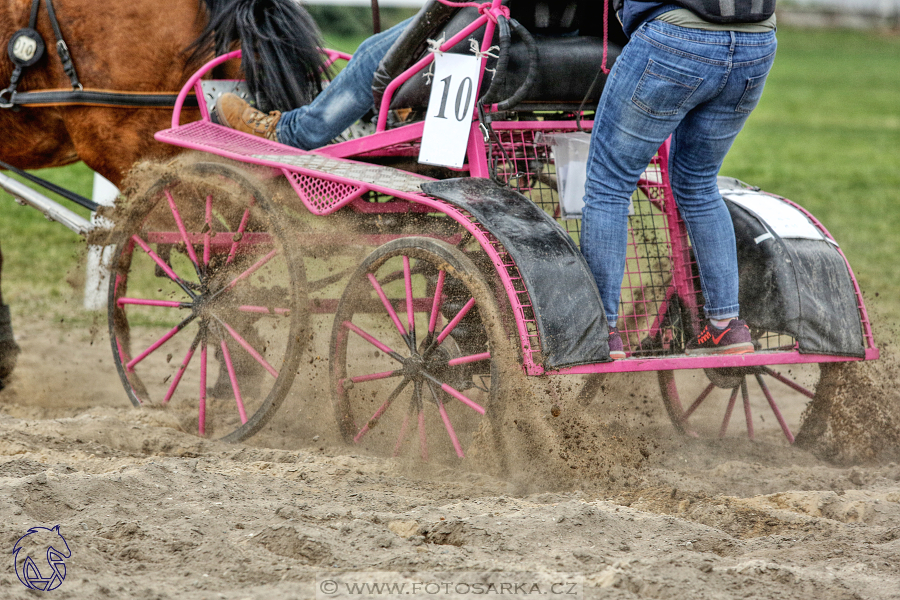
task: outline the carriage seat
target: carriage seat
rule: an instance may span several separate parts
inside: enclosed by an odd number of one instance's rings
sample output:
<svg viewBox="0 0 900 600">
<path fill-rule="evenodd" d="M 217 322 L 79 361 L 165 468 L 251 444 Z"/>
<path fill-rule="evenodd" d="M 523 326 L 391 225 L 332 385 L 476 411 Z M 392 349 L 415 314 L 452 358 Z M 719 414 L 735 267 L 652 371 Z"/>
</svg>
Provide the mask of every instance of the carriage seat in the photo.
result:
<svg viewBox="0 0 900 600">
<path fill-rule="evenodd" d="M 598 32 L 594 3 L 552 2 L 533 0 L 513 0 L 510 4 L 511 15 L 530 31 L 535 39 L 539 55 L 535 81 L 520 106 L 520 110 L 549 109 L 574 109 L 582 102 L 600 70 L 603 52 L 602 29 Z M 387 84 L 426 54 L 427 39 L 449 39 L 478 17 L 477 8 L 451 8 L 432 0 L 422 10 L 385 56 L 374 78 L 373 91 L 375 106 L 379 107 Z M 528 72 L 529 55 L 527 45 L 513 33 L 506 76 L 495 98 L 504 99 L 512 96 L 525 80 Z M 423 109 L 427 107 L 430 89 L 424 76 L 420 74 L 413 77 L 397 90 L 391 104 L 392 109 Z M 614 32 L 608 44 L 608 64 L 612 65 L 621 50 L 618 34 Z M 482 88 L 483 95 L 492 83 L 497 59 L 489 59 Z M 588 99 L 587 106 L 596 106 L 606 77 L 602 76 Z M 458 53 L 470 53 L 468 38 L 449 51 Z M 484 34 L 483 28 L 471 36 L 480 42 Z M 595 29 L 579 29 L 581 23 L 591 23 Z M 495 34 L 495 44 L 500 39 Z"/>
</svg>

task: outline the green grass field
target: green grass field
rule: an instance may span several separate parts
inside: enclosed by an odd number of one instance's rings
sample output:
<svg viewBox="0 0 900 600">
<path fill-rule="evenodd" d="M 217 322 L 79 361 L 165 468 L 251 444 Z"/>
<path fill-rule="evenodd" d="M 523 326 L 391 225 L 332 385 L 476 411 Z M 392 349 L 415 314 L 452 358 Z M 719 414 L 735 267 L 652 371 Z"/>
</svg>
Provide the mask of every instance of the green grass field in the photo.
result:
<svg viewBox="0 0 900 600">
<path fill-rule="evenodd" d="M 722 172 L 792 199 L 812 211 L 831 231 L 850 259 L 877 319 L 893 322 L 900 320 L 900 158 L 900 37 L 873 33 L 842 31 L 784 29 L 779 31 L 779 52 L 763 98 L 728 158 Z M 37 211 L 17 206 L 8 196 L 0 193 L 0 238 L 5 258 L 3 276 L 4 299 L 17 314 L 69 312 L 68 307 L 80 306 L 84 242 L 61 226 L 47 221 Z M 57 183 L 89 197 L 92 173 L 81 163 L 68 167 L 37 172 Z M 329 46 L 351 51 L 362 39 L 328 39 Z"/>
</svg>

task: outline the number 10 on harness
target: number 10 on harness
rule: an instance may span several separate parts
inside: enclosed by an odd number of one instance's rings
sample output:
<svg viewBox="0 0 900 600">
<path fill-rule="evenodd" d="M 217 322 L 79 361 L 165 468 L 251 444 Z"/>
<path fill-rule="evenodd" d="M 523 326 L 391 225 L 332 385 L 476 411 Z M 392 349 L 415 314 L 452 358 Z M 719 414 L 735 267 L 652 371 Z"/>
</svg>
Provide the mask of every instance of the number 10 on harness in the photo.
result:
<svg viewBox="0 0 900 600">
<path fill-rule="evenodd" d="M 477 85 L 479 80 L 481 61 L 479 57 L 466 54 L 434 53 L 434 73 L 419 157 L 419 163 L 457 168 L 461 168 L 464 163 L 471 125 Z"/>
</svg>

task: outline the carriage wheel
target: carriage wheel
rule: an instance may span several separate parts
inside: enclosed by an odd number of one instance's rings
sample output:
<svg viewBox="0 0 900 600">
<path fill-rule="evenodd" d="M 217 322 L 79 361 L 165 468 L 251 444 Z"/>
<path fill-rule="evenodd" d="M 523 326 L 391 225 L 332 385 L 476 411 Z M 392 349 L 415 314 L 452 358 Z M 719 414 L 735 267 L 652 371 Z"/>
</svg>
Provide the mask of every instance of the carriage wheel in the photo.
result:
<svg viewBox="0 0 900 600">
<path fill-rule="evenodd" d="M 331 384 L 339 430 L 346 442 L 379 455 L 419 454 L 423 459 L 465 457 L 472 442 L 489 430 L 482 415 L 495 413 L 501 375 L 510 345 L 501 333 L 500 309 L 490 286 L 469 258 L 459 250 L 443 242 L 428 238 L 404 238 L 388 243 L 371 254 L 352 277 L 340 301 L 334 321 L 331 350 Z"/>
<path fill-rule="evenodd" d="M 752 440 L 762 433 L 782 436 L 792 444 L 806 406 L 814 397 L 820 373 L 819 364 L 785 365 L 658 372 L 659 384 L 665 408 L 672 423 L 678 432 L 697 437 L 717 436 L 721 438 L 726 437 L 736 407 L 745 414 L 743 419 L 748 437 Z"/>
<path fill-rule="evenodd" d="M 307 316 L 303 294 L 305 282 L 302 262 L 288 249 L 281 216 L 269 204 L 265 193 L 237 168 L 220 163 L 188 163 L 170 171 L 132 199 L 133 212 L 114 230 L 118 250 L 112 268 L 109 302 L 109 326 L 114 359 L 126 391 L 135 406 L 161 406 L 176 413 L 198 434 L 236 442 L 253 434 L 264 425 L 287 395 L 295 374 L 306 335 Z"/>
</svg>

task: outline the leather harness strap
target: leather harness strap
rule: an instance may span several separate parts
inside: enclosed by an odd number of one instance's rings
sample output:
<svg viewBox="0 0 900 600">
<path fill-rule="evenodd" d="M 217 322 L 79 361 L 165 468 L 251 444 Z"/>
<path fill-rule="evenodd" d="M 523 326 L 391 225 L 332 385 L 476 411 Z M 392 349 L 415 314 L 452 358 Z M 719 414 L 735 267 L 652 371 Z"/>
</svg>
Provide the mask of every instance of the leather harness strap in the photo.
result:
<svg viewBox="0 0 900 600">
<path fill-rule="evenodd" d="M 172 108 L 175 104 L 179 92 L 133 92 L 106 90 L 85 90 L 78 77 L 68 48 L 63 38 L 52 0 L 45 0 L 48 14 L 56 39 L 56 48 L 66 74 L 70 80 L 73 89 L 55 89 L 20 92 L 15 91 L 24 69 L 36 63 L 43 51 L 43 42 L 35 28 L 37 22 L 40 0 L 32 0 L 28 29 L 19 30 L 10 43 L 11 48 L 16 37 L 28 37 L 25 41 L 32 45 L 30 57 L 22 58 L 10 48 L 10 57 L 15 65 L 8 87 L 0 92 L 0 108 L 15 108 L 20 106 L 45 107 L 76 105 L 143 108 Z M 196 96 L 192 95 L 186 99 L 185 105 L 196 107 L 198 103 Z M 3 99 L 8 93 L 8 100 Z"/>
<path fill-rule="evenodd" d="M 11 99 L 11 104 L 36 107 L 46 107 L 72 105 L 102 106 L 109 107 L 172 108 L 175 104 L 179 92 L 129 92 L 106 90 L 92 90 L 88 89 L 78 90 L 52 89 L 39 91 L 15 93 Z M 183 105 L 193 107 L 199 106 L 195 95 L 189 95 Z"/>
</svg>

